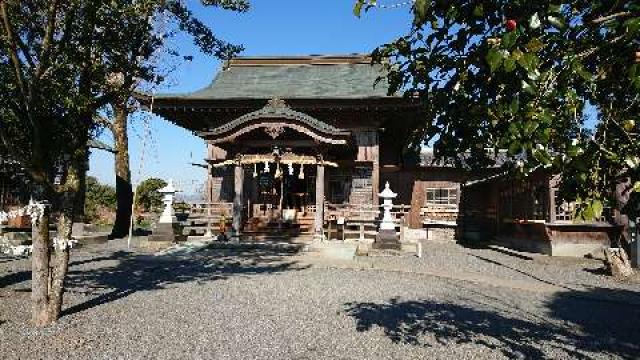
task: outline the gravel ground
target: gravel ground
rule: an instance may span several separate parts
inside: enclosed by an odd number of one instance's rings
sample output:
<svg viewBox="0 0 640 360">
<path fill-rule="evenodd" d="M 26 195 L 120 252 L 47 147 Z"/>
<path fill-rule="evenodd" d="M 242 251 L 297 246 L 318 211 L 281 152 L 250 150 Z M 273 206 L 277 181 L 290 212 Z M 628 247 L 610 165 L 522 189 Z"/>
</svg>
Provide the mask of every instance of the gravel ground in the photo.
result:
<svg viewBox="0 0 640 360">
<path fill-rule="evenodd" d="M 359 263 L 383 269 L 406 269 L 413 271 L 453 276 L 471 273 L 493 278 L 497 281 L 504 280 L 520 281 L 534 284 L 545 284 L 572 290 L 587 290 L 594 288 L 624 289 L 634 291 L 640 289 L 640 277 L 637 273 L 633 278 L 623 281 L 614 281 L 609 275 L 605 274 L 605 266 L 603 261 L 594 259 L 580 258 L 568 258 L 550 257 L 545 255 L 519 252 L 497 247 L 477 249 L 463 247 L 455 242 L 442 242 L 424 241 L 423 246 L 423 255 L 421 259 L 414 256 L 388 257 L 361 257 L 357 259 Z"/>
<path fill-rule="evenodd" d="M 598 273 L 599 262 L 543 258 L 526 259 L 491 250 L 466 249 L 452 244 L 426 244 L 424 258 L 397 257 L 361 258 L 356 263 L 374 267 L 368 270 L 309 265 L 305 256 L 265 249 L 228 250 L 210 249 L 191 254 L 160 257 L 123 251 L 121 243 L 113 242 L 107 245 L 74 251 L 65 306 L 65 316 L 55 325 L 45 329 L 34 329 L 29 324 L 29 261 L 0 258 L 0 358 L 7 359 L 412 359 L 485 359 L 518 358 L 589 359 L 640 358 L 640 285 L 634 281 L 619 283 Z M 505 284 L 454 280 L 461 273 L 536 283 L 542 280 L 559 285 L 560 291 L 543 291 L 515 289 Z M 448 273 L 455 276 L 432 276 L 429 272 Z M 403 267 L 403 271 L 385 271 L 386 266 L 392 268 Z"/>
</svg>

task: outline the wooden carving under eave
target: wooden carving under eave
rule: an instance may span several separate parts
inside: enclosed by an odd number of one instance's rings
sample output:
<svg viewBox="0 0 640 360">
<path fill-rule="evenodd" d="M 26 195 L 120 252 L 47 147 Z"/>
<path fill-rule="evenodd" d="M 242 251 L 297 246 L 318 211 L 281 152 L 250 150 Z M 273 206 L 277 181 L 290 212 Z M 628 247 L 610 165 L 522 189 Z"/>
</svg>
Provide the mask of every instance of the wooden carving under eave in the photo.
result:
<svg viewBox="0 0 640 360">
<path fill-rule="evenodd" d="M 264 132 L 268 135 L 273 139 L 275 139 L 279 137 L 284 131 L 285 130 L 284 125 L 280 124 L 268 124 L 268 125 L 264 127 Z"/>
</svg>

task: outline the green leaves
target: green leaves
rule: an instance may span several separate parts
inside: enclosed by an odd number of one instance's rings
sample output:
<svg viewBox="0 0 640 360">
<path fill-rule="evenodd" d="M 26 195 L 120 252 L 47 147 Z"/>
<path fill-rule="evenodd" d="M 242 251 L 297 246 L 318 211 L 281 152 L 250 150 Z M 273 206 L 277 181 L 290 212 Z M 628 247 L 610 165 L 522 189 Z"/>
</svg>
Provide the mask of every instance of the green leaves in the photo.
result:
<svg viewBox="0 0 640 360">
<path fill-rule="evenodd" d="M 416 24 L 422 24 L 426 21 L 429 11 L 429 9 L 431 5 L 431 1 L 429 0 L 416 0 L 414 5 L 415 23 Z"/>
<path fill-rule="evenodd" d="M 635 60 L 639 27 L 636 16 L 624 15 L 600 22 L 591 20 L 606 18 L 612 14 L 604 1 L 584 2 L 571 1 L 537 2 L 508 2 L 508 10 L 504 4 L 476 1 L 464 1 L 453 6 L 444 2 L 416 1 L 413 9 L 416 23 L 434 23 L 428 27 L 414 26 L 408 35 L 386 47 L 384 60 L 395 66 L 389 80 L 400 90 L 420 93 L 428 111 L 417 133 L 425 137 L 438 139 L 439 154 L 454 157 L 462 151 L 479 158 L 483 156 L 477 149 L 487 148 L 508 149 L 510 156 L 526 154 L 522 170 L 546 167 L 548 172 L 562 174 L 562 195 L 569 201 L 577 199 L 599 199 L 583 206 L 587 218 L 599 215 L 612 193 L 612 185 L 623 176 L 631 177 L 632 183 L 640 180 L 640 170 L 624 162 L 640 154 L 639 126 L 629 120 L 640 121 L 640 54 Z"/>
<path fill-rule="evenodd" d="M 543 49 L 544 48 L 544 44 L 539 38 L 535 37 L 528 42 L 525 46 L 528 52 L 536 53 Z"/>
<path fill-rule="evenodd" d="M 376 6 L 377 2 L 377 0 L 357 0 L 354 6 L 353 13 L 356 17 L 361 17 L 362 10 L 368 11 L 371 8 Z"/>
<path fill-rule="evenodd" d="M 523 67 L 527 72 L 532 72 L 537 69 L 538 64 L 539 60 L 537 56 L 535 54 L 531 53 L 522 53 L 522 55 L 518 57 L 517 61 L 519 65 Z"/>
<path fill-rule="evenodd" d="M 483 16 L 484 14 L 484 8 L 483 4 L 477 4 L 474 8 L 473 12 L 473 16 L 478 17 L 478 18 Z"/>
<path fill-rule="evenodd" d="M 494 48 L 490 48 L 486 56 L 486 60 L 490 67 L 491 71 L 491 72 L 495 72 L 502 64 L 503 58 L 503 56 L 498 49 Z"/>
<path fill-rule="evenodd" d="M 356 17 L 361 17 L 361 12 L 364 5 L 366 1 L 364 0 L 358 0 L 354 6 L 353 13 Z"/>
<path fill-rule="evenodd" d="M 512 31 L 504 34 L 502 38 L 502 45 L 504 49 L 511 49 L 515 44 L 519 36 L 519 35 L 518 31 Z"/>
<path fill-rule="evenodd" d="M 598 221 L 602 217 L 604 206 L 600 199 L 588 199 L 578 203 L 574 217 L 575 221 L 583 221 L 587 222 Z"/>
</svg>

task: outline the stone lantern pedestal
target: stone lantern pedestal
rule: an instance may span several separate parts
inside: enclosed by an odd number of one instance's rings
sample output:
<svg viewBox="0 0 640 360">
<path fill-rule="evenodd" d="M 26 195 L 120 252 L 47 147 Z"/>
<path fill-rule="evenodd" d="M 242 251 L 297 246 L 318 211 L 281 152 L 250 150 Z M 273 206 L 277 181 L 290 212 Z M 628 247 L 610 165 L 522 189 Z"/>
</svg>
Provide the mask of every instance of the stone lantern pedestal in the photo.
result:
<svg viewBox="0 0 640 360">
<path fill-rule="evenodd" d="M 383 210 L 383 216 L 375 242 L 371 245 L 375 249 L 383 249 L 400 250 L 401 246 L 398 235 L 397 236 L 395 223 L 391 214 L 391 211 L 393 207 L 393 199 L 397 197 L 397 194 L 391 191 L 389 183 L 386 182 L 384 191 L 378 194 L 380 199 L 383 199 L 383 203 L 381 206 Z"/>
<path fill-rule="evenodd" d="M 172 243 L 178 241 L 183 241 L 185 237 L 182 233 L 182 225 L 177 221 L 173 207 L 176 190 L 173 184 L 172 180 L 170 180 L 167 186 L 158 190 L 159 193 L 163 194 L 163 202 L 165 207 L 150 236 L 148 238 L 149 241 L 158 242 L 167 242 Z"/>
</svg>

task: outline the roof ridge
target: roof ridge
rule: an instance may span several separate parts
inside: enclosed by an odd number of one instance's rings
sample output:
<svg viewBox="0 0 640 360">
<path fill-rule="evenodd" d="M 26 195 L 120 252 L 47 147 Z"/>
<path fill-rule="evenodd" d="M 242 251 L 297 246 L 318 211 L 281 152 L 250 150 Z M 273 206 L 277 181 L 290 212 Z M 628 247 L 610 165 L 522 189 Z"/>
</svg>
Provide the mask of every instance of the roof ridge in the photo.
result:
<svg viewBox="0 0 640 360">
<path fill-rule="evenodd" d="M 337 65 L 360 64 L 371 64 L 372 60 L 371 56 L 367 54 L 349 54 L 345 55 L 318 55 L 296 56 L 251 56 L 235 57 L 225 62 L 225 68 L 239 66 L 274 66 L 297 65 Z"/>
</svg>

